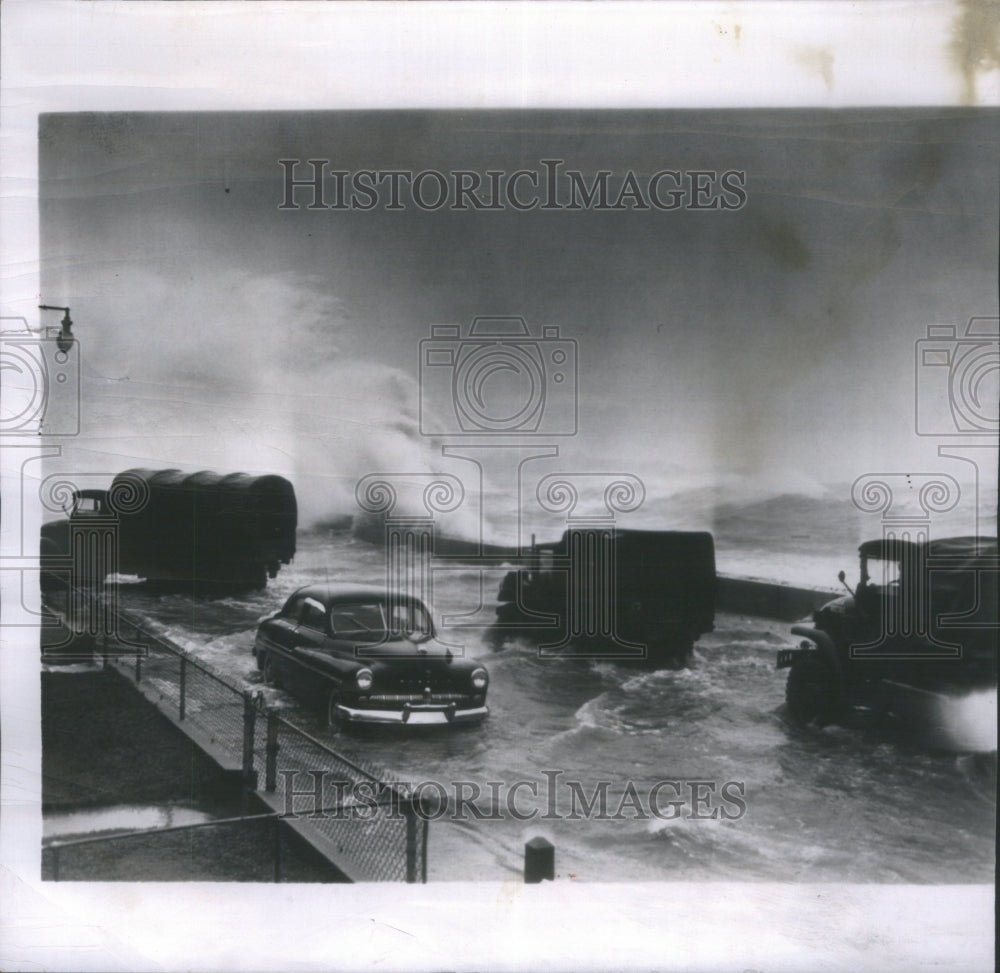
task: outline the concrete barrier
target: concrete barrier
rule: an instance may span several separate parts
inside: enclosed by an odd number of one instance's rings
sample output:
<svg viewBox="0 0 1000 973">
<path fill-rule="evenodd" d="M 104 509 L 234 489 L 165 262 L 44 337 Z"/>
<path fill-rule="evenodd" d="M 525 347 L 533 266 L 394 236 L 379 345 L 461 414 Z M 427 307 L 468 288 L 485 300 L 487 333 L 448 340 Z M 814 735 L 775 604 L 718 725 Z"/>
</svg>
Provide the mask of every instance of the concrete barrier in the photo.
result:
<svg viewBox="0 0 1000 973">
<path fill-rule="evenodd" d="M 716 609 L 721 611 L 754 615 L 786 621 L 794 621 L 809 615 L 815 610 L 842 593 L 834 589 L 819 589 L 800 587 L 774 582 L 719 574 L 717 581 Z"/>
</svg>

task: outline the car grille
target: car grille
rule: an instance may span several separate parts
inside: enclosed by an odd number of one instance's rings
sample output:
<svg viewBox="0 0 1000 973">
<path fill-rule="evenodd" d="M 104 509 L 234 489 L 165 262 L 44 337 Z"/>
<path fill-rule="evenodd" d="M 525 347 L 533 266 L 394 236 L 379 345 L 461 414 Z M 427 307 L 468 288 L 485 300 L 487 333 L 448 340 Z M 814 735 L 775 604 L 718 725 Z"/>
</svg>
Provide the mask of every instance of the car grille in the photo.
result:
<svg viewBox="0 0 1000 973">
<path fill-rule="evenodd" d="M 455 693 L 433 693 L 428 696 L 417 693 L 409 694 L 375 694 L 366 696 L 369 703 L 389 703 L 393 704 L 416 703 L 445 703 L 466 701 L 470 698 L 467 694 Z"/>
</svg>

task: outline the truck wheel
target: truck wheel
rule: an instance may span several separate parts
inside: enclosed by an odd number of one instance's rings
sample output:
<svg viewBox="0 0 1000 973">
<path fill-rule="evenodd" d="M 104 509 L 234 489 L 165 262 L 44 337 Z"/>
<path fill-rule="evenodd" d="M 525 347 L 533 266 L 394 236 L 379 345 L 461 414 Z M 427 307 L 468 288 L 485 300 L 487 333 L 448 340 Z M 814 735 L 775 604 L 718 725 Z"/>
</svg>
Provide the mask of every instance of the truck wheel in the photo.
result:
<svg viewBox="0 0 1000 973">
<path fill-rule="evenodd" d="M 519 611 L 516 603 L 504 602 L 497 606 L 496 613 L 498 622 L 509 626 L 517 623 L 523 620 L 523 617 Z"/>
<path fill-rule="evenodd" d="M 832 665 L 815 653 L 810 653 L 798 659 L 791 667 L 786 686 L 786 704 L 788 713 L 796 723 L 805 724 L 814 722 L 820 727 L 843 720 L 845 712 L 839 678 Z"/>
<path fill-rule="evenodd" d="M 694 640 L 683 643 L 677 651 L 676 656 L 677 665 L 682 668 L 688 668 L 692 666 L 694 659 Z"/>
<path fill-rule="evenodd" d="M 505 648 L 508 640 L 511 636 L 508 630 L 506 630 L 495 623 L 489 627 L 483 634 L 483 643 L 490 651 L 497 652 Z"/>
</svg>

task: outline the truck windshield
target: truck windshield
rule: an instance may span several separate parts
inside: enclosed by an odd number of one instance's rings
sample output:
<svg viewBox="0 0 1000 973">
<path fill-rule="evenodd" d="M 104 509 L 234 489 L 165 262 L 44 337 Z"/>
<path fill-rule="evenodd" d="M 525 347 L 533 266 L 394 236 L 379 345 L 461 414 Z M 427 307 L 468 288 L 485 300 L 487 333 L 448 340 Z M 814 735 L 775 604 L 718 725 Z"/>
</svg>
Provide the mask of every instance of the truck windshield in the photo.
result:
<svg viewBox="0 0 1000 973">
<path fill-rule="evenodd" d="M 900 567 L 898 561 L 873 558 L 867 561 L 866 572 L 869 584 L 881 587 L 887 587 L 898 584 L 900 573 Z"/>
<path fill-rule="evenodd" d="M 96 497 L 79 496 L 75 498 L 73 509 L 73 514 L 77 516 L 84 516 L 100 514 L 102 512 L 100 502 Z"/>
</svg>

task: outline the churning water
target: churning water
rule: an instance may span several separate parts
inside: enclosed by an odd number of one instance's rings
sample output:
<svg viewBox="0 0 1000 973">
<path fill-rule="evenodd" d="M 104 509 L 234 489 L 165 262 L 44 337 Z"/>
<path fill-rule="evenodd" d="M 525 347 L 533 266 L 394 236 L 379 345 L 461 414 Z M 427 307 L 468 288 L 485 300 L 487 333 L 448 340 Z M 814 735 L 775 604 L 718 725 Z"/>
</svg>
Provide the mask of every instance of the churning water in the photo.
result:
<svg viewBox="0 0 1000 973">
<path fill-rule="evenodd" d="M 993 881 L 995 738 L 992 753 L 968 753 L 981 734 L 972 712 L 952 751 L 865 728 L 802 729 L 783 718 L 784 674 L 773 669 L 778 647 L 795 644 L 785 623 L 720 613 L 714 632 L 701 637 L 690 669 L 652 671 L 633 664 L 541 657 L 536 647 L 522 640 L 497 650 L 481 630 L 449 635 L 490 670 L 490 718 L 479 727 L 355 732 L 341 736 L 334 745 L 386 767 L 432 796 L 447 796 L 452 809 L 430 825 L 429 878 L 502 880 L 521 872 L 524 840 L 539 833 L 554 841 L 559 876 L 593 881 L 698 880 L 955 883 Z M 281 690 L 263 686 L 251 655 L 256 623 L 303 583 L 343 580 L 380 583 L 386 575 L 382 550 L 343 531 L 301 532 L 297 557 L 260 593 L 214 601 L 154 594 L 140 586 L 122 585 L 124 607 L 141 615 L 229 678 L 263 693 L 267 702 L 320 738 L 334 741 L 316 714 Z M 485 585 L 468 565 L 435 578 L 435 605 L 473 607 L 495 595 L 492 575 Z M 745 544 L 719 542 L 719 568 L 779 578 L 783 571 L 755 539 Z M 811 543 L 814 572 L 850 567 L 851 546 Z"/>
</svg>

